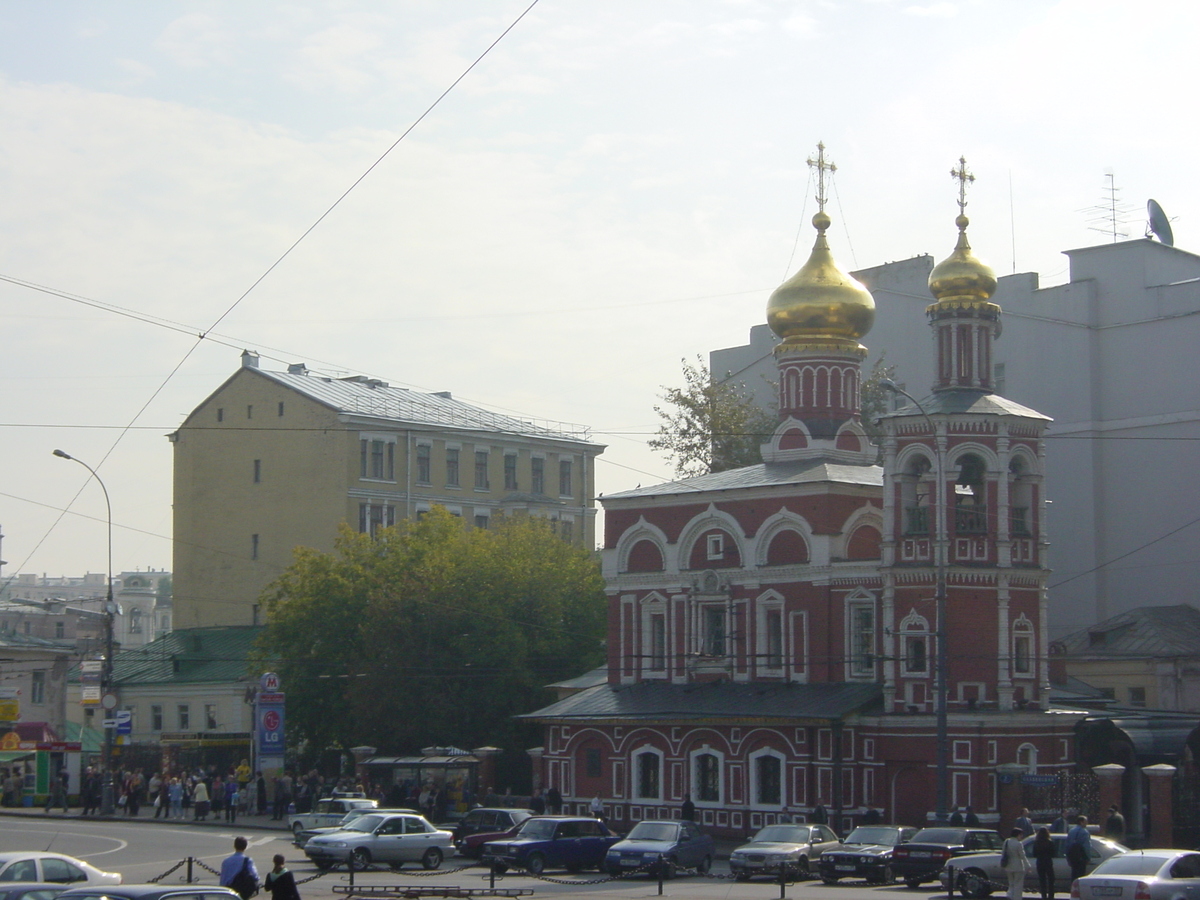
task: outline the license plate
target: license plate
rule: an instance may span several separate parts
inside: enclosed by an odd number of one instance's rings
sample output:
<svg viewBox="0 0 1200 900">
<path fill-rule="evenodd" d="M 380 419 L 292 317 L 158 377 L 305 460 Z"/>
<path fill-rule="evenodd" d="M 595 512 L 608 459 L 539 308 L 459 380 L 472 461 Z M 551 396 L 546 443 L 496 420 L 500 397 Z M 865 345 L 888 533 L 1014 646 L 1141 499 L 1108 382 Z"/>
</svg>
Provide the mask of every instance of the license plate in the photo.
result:
<svg viewBox="0 0 1200 900">
<path fill-rule="evenodd" d="M 853 865 L 838 865 L 834 867 L 836 871 L 842 871 L 853 872 L 857 867 Z"/>
<path fill-rule="evenodd" d="M 632 859 L 621 859 L 621 866 L 636 867 L 640 864 L 640 860 Z"/>
<path fill-rule="evenodd" d="M 932 854 L 930 851 L 914 851 L 909 853 L 909 856 L 916 858 L 930 858 Z"/>
<path fill-rule="evenodd" d="M 1123 892 L 1123 888 L 1118 886 L 1096 886 L 1091 889 L 1094 896 L 1101 896 L 1110 897 L 1121 896 Z"/>
</svg>

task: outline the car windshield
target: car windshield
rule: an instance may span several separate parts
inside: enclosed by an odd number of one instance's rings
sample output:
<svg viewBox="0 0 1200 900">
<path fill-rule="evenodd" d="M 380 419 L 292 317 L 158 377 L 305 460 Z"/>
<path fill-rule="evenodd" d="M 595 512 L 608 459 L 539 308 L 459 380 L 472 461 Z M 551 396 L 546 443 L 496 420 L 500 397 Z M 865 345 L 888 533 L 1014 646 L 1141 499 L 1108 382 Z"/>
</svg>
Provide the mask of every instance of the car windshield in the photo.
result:
<svg viewBox="0 0 1200 900">
<path fill-rule="evenodd" d="M 965 839 L 966 832 L 960 829 L 942 828 L 928 828 L 920 830 L 913 838 L 911 843 L 956 844 L 962 844 Z"/>
<path fill-rule="evenodd" d="M 528 819 L 522 826 L 518 834 L 522 838 L 526 839 L 545 840 L 553 838 L 556 824 L 554 820 L 538 819 Z"/>
<path fill-rule="evenodd" d="M 806 826 L 784 825 L 773 825 L 761 829 L 753 838 L 754 842 L 793 843 L 806 843 L 809 839 L 810 829 Z"/>
<path fill-rule="evenodd" d="M 351 831 L 369 833 L 373 832 L 381 823 L 385 821 L 385 817 L 378 815 L 362 815 L 346 826 L 346 830 Z"/>
<path fill-rule="evenodd" d="M 1124 855 L 1111 857 L 1099 865 L 1091 874 L 1095 876 L 1108 875 L 1126 875 L 1147 876 L 1156 875 L 1168 859 L 1161 856 L 1144 855 L 1134 852 Z"/>
<path fill-rule="evenodd" d="M 670 823 L 658 822 L 641 822 L 633 828 L 626 838 L 630 840 L 665 841 L 675 841 L 678 831 L 678 826 Z"/>
<path fill-rule="evenodd" d="M 845 843 L 865 845 L 870 844 L 893 845 L 897 842 L 899 830 L 895 828 L 883 827 L 860 827 L 855 828 L 845 839 Z"/>
<path fill-rule="evenodd" d="M 344 815 L 340 821 L 340 824 L 346 825 L 362 817 L 366 813 L 362 810 L 352 810 Z"/>
</svg>

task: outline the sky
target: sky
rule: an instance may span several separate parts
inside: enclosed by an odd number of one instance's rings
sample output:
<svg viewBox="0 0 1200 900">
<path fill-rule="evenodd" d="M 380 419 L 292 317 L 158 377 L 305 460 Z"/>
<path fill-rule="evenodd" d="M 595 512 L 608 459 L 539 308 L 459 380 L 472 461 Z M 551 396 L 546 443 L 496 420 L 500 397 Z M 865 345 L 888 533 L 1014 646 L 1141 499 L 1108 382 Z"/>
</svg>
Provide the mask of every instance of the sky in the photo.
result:
<svg viewBox="0 0 1200 900">
<path fill-rule="evenodd" d="M 662 386 L 682 384 L 681 360 L 745 342 L 774 288 L 802 264 L 812 243 L 813 188 L 805 161 L 821 140 L 838 167 L 830 193 L 831 246 L 846 270 L 953 248 L 957 192 L 949 170 L 963 154 L 977 179 L 968 194 L 973 247 L 999 273 L 1036 271 L 1046 286 L 1067 280 L 1066 250 L 1112 240 L 1090 227 L 1111 183 L 1131 238 L 1144 234 L 1146 199 L 1155 197 L 1172 217 L 1177 247 L 1199 249 L 1191 213 L 1200 203 L 1194 108 L 1200 4 L 1090 0 L 537 0 L 506 0 L 94 2 L 0 0 L 0 473 L 4 575 L 106 571 L 105 499 L 83 468 L 51 455 L 57 447 L 98 469 L 112 498 L 114 570 L 171 568 L 171 431 L 255 349 L 268 369 L 302 361 L 321 373 L 364 374 L 532 418 L 584 424 L 607 449 L 596 467 L 598 493 L 667 480 L 671 465 L 647 448 Z M 510 25 L 512 30 L 396 145 L 396 141 Z"/>
</svg>

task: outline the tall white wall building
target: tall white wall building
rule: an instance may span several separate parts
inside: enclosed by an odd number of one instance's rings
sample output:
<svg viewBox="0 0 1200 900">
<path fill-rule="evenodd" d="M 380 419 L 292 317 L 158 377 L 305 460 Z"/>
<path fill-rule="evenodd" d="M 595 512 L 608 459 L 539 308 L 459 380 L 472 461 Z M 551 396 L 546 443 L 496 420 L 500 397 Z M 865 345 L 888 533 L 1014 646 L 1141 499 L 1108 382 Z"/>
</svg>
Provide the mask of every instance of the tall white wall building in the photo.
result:
<svg viewBox="0 0 1200 900">
<path fill-rule="evenodd" d="M 1002 277 L 994 299 L 1004 310 L 1004 337 L 993 347 L 996 392 L 1054 417 L 1046 437 L 1049 509 L 1051 633 L 1059 635 L 1137 607 L 1186 603 L 1200 607 L 1200 478 L 1195 465 L 1200 444 L 1200 256 L 1153 241 L 1139 239 L 1068 251 L 1069 282 L 1041 290 L 1036 272 Z M 894 379 L 918 398 L 926 397 L 933 382 L 930 328 L 921 313 L 932 301 L 926 282 L 934 261 L 922 256 L 853 273 L 873 291 L 877 307 L 865 372 L 881 357 L 896 368 Z M 710 366 L 715 378 L 731 373 L 766 405 L 774 403 L 774 334 L 763 324 L 752 329 L 749 344 L 711 352 Z"/>
</svg>

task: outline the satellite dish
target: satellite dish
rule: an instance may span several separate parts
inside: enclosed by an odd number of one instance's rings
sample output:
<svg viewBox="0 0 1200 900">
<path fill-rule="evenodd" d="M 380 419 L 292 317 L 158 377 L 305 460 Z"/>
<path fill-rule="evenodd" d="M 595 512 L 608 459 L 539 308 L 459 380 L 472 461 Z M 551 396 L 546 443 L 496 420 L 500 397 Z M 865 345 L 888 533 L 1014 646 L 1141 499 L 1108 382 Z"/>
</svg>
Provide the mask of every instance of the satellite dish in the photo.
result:
<svg viewBox="0 0 1200 900">
<path fill-rule="evenodd" d="M 1164 245 L 1173 246 L 1173 232 L 1167 216 L 1158 202 L 1151 198 L 1147 204 L 1149 220 L 1149 229 Z"/>
</svg>

